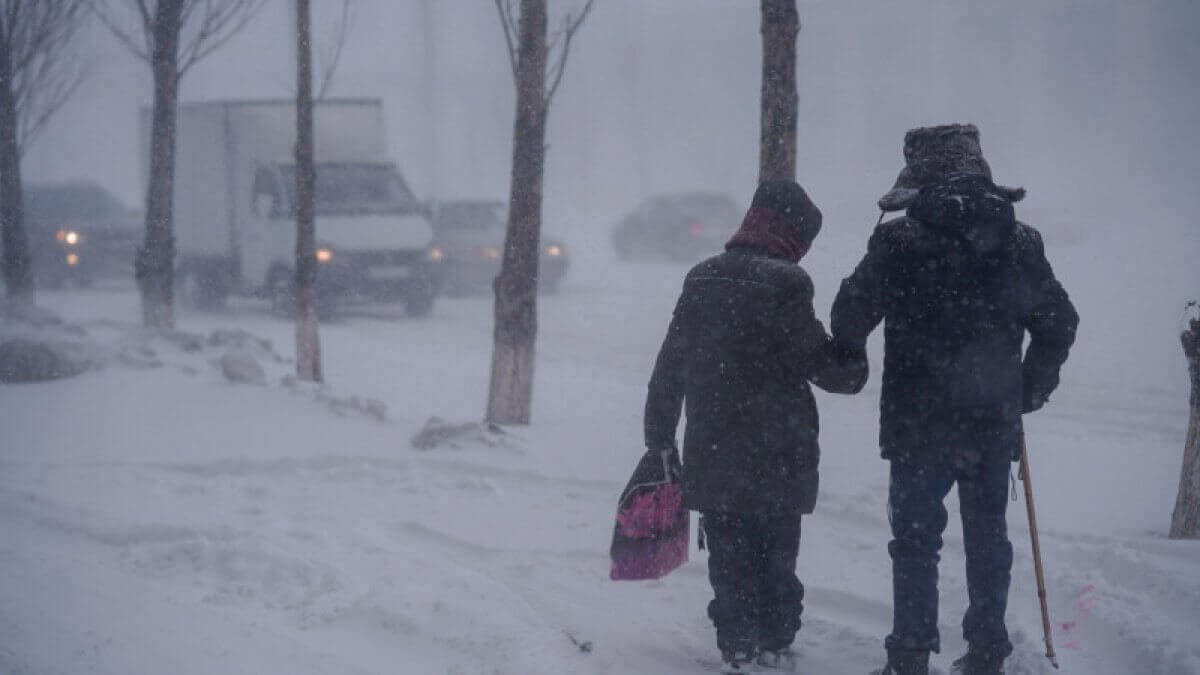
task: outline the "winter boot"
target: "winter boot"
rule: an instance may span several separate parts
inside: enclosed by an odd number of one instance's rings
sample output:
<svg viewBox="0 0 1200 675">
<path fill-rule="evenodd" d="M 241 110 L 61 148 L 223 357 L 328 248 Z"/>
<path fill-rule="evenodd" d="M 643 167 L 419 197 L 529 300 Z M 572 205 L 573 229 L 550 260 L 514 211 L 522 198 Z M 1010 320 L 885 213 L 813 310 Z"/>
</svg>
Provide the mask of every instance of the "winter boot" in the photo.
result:
<svg viewBox="0 0 1200 675">
<path fill-rule="evenodd" d="M 969 646 L 966 654 L 952 662 L 951 673 L 963 675 L 1004 675 L 1003 663 L 1005 658 L 990 651 Z"/>
<path fill-rule="evenodd" d="M 756 663 L 760 668 L 786 670 L 790 670 L 795 662 L 796 655 L 793 649 L 789 647 L 781 649 L 762 649 L 757 656 Z"/>
<path fill-rule="evenodd" d="M 731 651 L 722 651 L 723 668 L 722 673 L 740 673 L 749 672 L 749 668 L 755 661 L 756 655 L 754 650 L 746 649 L 740 649 Z"/>
<path fill-rule="evenodd" d="M 880 671 L 880 675 L 929 675 L 929 652 L 917 650 L 889 650 L 887 665 Z"/>
</svg>

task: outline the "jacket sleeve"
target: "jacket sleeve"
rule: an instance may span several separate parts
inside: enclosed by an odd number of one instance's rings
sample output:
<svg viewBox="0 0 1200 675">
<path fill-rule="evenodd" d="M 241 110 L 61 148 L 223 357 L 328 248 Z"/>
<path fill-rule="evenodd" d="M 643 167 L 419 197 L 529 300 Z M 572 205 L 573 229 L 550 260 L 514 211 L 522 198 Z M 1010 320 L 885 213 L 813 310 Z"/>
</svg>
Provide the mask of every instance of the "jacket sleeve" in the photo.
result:
<svg viewBox="0 0 1200 675">
<path fill-rule="evenodd" d="M 865 354 L 867 338 L 884 317 L 886 306 L 884 293 L 888 248 L 884 233 L 878 227 L 868 242 L 868 251 L 849 277 L 843 280 L 832 309 L 831 324 L 833 339 L 842 349 Z"/>
<path fill-rule="evenodd" d="M 1029 413 L 1041 408 L 1058 385 L 1060 370 L 1074 341 L 1079 317 L 1064 288 L 1056 278 L 1045 256 L 1041 236 L 1029 227 L 1030 244 L 1027 255 L 1027 272 L 1033 287 L 1033 301 L 1024 320 L 1024 327 L 1029 332 L 1030 340 L 1022 362 L 1023 390 L 1023 413 Z"/>
<path fill-rule="evenodd" d="M 792 317 L 792 328 L 790 338 L 799 352 L 793 360 L 800 364 L 803 377 L 822 389 L 831 393 L 853 394 L 859 392 L 865 384 L 868 374 L 868 367 L 865 350 L 854 350 L 835 343 L 815 314 L 813 306 L 813 287 L 806 273 L 790 304 L 788 315 Z"/>
<path fill-rule="evenodd" d="M 644 413 L 644 440 L 647 448 L 659 450 L 676 447 L 675 436 L 681 413 L 685 389 L 686 341 L 682 326 L 681 314 L 683 301 L 682 295 L 677 304 L 665 338 L 659 351 L 649 383 Z"/>
</svg>

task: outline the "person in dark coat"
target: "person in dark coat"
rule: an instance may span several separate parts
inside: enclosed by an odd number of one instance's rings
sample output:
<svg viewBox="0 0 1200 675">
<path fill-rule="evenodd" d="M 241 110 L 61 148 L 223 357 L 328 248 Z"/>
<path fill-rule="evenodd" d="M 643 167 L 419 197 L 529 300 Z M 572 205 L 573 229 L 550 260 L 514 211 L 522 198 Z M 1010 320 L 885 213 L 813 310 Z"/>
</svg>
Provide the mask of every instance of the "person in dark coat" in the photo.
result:
<svg viewBox="0 0 1200 675">
<path fill-rule="evenodd" d="M 969 653 L 954 663 L 954 673 L 997 674 L 1012 648 L 1004 622 L 1013 552 L 1005 530 L 1011 462 L 1019 458 L 1022 440 L 1022 416 L 1041 408 L 1059 383 L 1059 373 L 1075 337 L 1078 315 L 1046 259 L 1039 231 L 1015 219 L 1013 204 L 1025 191 L 996 185 L 980 150 L 978 129 L 971 125 L 950 125 L 910 130 L 904 139 L 905 167 L 893 189 L 880 200 L 881 210 L 906 209 L 905 216 L 880 224 L 872 234 L 865 257 L 841 285 L 830 320 L 833 337 L 850 348 L 864 348 L 869 333 L 883 320 L 885 339 L 879 438 L 883 458 L 891 461 L 889 503 L 893 539 L 888 547 L 893 563 L 894 627 L 885 642 L 889 660 L 884 674 L 927 674 L 929 653 L 939 651 L 937 567 L 947 515 L 943 502 L 954 484 L 958 485 L 970 602 L 962 623 Z M 1030 343 L 1022 355 L 1025 334 Z"/>
<path fill-rule="evenodd" d="M 795 575 L 801 515 L 813 512 L 818 490 L 818 414 L 809 382 L 831 392 L 856 393 L 867 378 L 865 350 L 856 354 L 837 348 L 813 311 L 813 283 L 798 263 L 820 230 L 822 214 L 799 185 L 789 181 L 761 183 L 741 226 L 722 253 L 703 261 L 688 271 L 650 380 L 644 416 L 646 446 L 654 451 L 673 448 L 682 407 L 687 406 L 683 450 L 683 497 L 686 508 L 699 511 L 709 548 L 709 576 L 715 596 L 708 609 L 724 659 L 735 666 L 758 658 L 777 660 L 787 652 L 800 626 L 803 587 Z"/>
</svg>

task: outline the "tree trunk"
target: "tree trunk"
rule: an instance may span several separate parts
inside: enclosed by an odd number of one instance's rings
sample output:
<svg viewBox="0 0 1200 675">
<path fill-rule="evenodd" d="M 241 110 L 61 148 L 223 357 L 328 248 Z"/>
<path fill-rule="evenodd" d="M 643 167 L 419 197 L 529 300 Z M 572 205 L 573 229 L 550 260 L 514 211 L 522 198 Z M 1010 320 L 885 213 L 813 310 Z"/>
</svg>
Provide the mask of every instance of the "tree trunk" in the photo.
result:
<svg viewBox="0 0 1200 675">
<path fill-rule="evenodd" d="M 154 94 L 152 110 L 149 182 L 147 188 L 144 241 L 136 256 L 134 273 L 141 291 L 144 326 L 151 328 L 170 328 L 174 326 L 173 303 L 173 280 L 175 249 L 173 230 L 173 200 L 179 72 L 178 55 L 182 17 L 182 0 L 159 0 L 154 20 L 152 59 Z"/>
<path fill-rule="evenodd" d="M 23 194 L 20 168 L 19 121 L 15 94 L 13 90 L 13 73 L 11 35 L 0 51 L 0 236 L 3 246 L 3 273 L 7 296 L 12 299 L 32 304 L 34 287 L 28 234 L 24 226 Z"/>
<path fill-rule="evenodd" d="M 323 382 L 323 376 L 321 364 L 317 308 L 317 266 L 315 238 L 315 182 L 311 47 L 310 30 L 310 0 L 296 0 L 297 50 L 297 139 L 295 148 L 297 211 L 296 263 L 295 284 L 297 305 L 296 330 L 297 377 L 304 381 Z"/>
<path fill-rule="evenodd" d="M 763 60 L 761 99 L 760 160 L 759 181 L 778 180 L 794 180 L 796 175 L 796 142 L 798 98 L 796 84 L 796 40 L 800 27 L 795 0 L 761 0 Z"/>
<path fill-rule="evenodd" d="M 1194 538 L 1200 535 L 1200 318 L 1190 320 L 1188 329 L 1181 336 L 1184 353 L 1187 359 L 1190 378 L 1190 415 L 1177 501 L 1174 509 L 1169 537 L 1174 538 Z"/>
<path fill-rule="evenodd" d="M 495 300 L 493 356 L 486 419 L 495 424 L 526 424 L 530 423 L 536 330 L 536 296 L 539 256 L 547 103 L 546 97 L 547 21 L 546 0 L 521 0 L 516 81 L 517 88 L 509 214 L 501 271 L 494 283 Z"/>
</svg>

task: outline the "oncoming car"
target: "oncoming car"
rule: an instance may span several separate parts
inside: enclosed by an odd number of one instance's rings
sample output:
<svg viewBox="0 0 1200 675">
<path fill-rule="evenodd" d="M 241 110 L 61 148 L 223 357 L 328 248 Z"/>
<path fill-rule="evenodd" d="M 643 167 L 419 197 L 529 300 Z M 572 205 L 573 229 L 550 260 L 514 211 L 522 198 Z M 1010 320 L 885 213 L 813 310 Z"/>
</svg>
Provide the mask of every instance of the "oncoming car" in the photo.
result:
<svg viewBox="0 0 1200 675">
<path fill-rule="evenodd" d="M 24 187 L 25 221 L 30 240 L 32 264 L 37 285 L 46 288 L 58 288 L 68 283 L 79 286 L 90 286 L 95 279 L 133 279 L 133 260 L 140 228 L 133 214 L 105 189 L 91 181 L 47 184 L 32 184 Z"/>
<path fill-rule="evenodd" d="M 736 230 L 741 221 L 743 210 L 733 198 L 723 193 L 713 192 L 678 192 L 655 194 L 645 199 L 620 221 L 613 230 L 612 241 L 618 257 L 623 260 L 640 261 L 667 261 L 690 262 L 720 252 L 724 244 Z"/>
<path fill-rule="evenodd" d="M 435 249 L 442 258 L 442 287 L 445 292 L 455 295 L 479 294 L 487 291 L 500 271 L 507 218 L 507 206 L 503 201 L 485 200 L 457 200 L 437 203 L 432 211 L 435 234 Z M 539 264 L 539 291 L 552 293 L 556 291 L 566 273 L 568 261 L 565 245 L 560 241 L 543 236 Z"/>
</svg>

